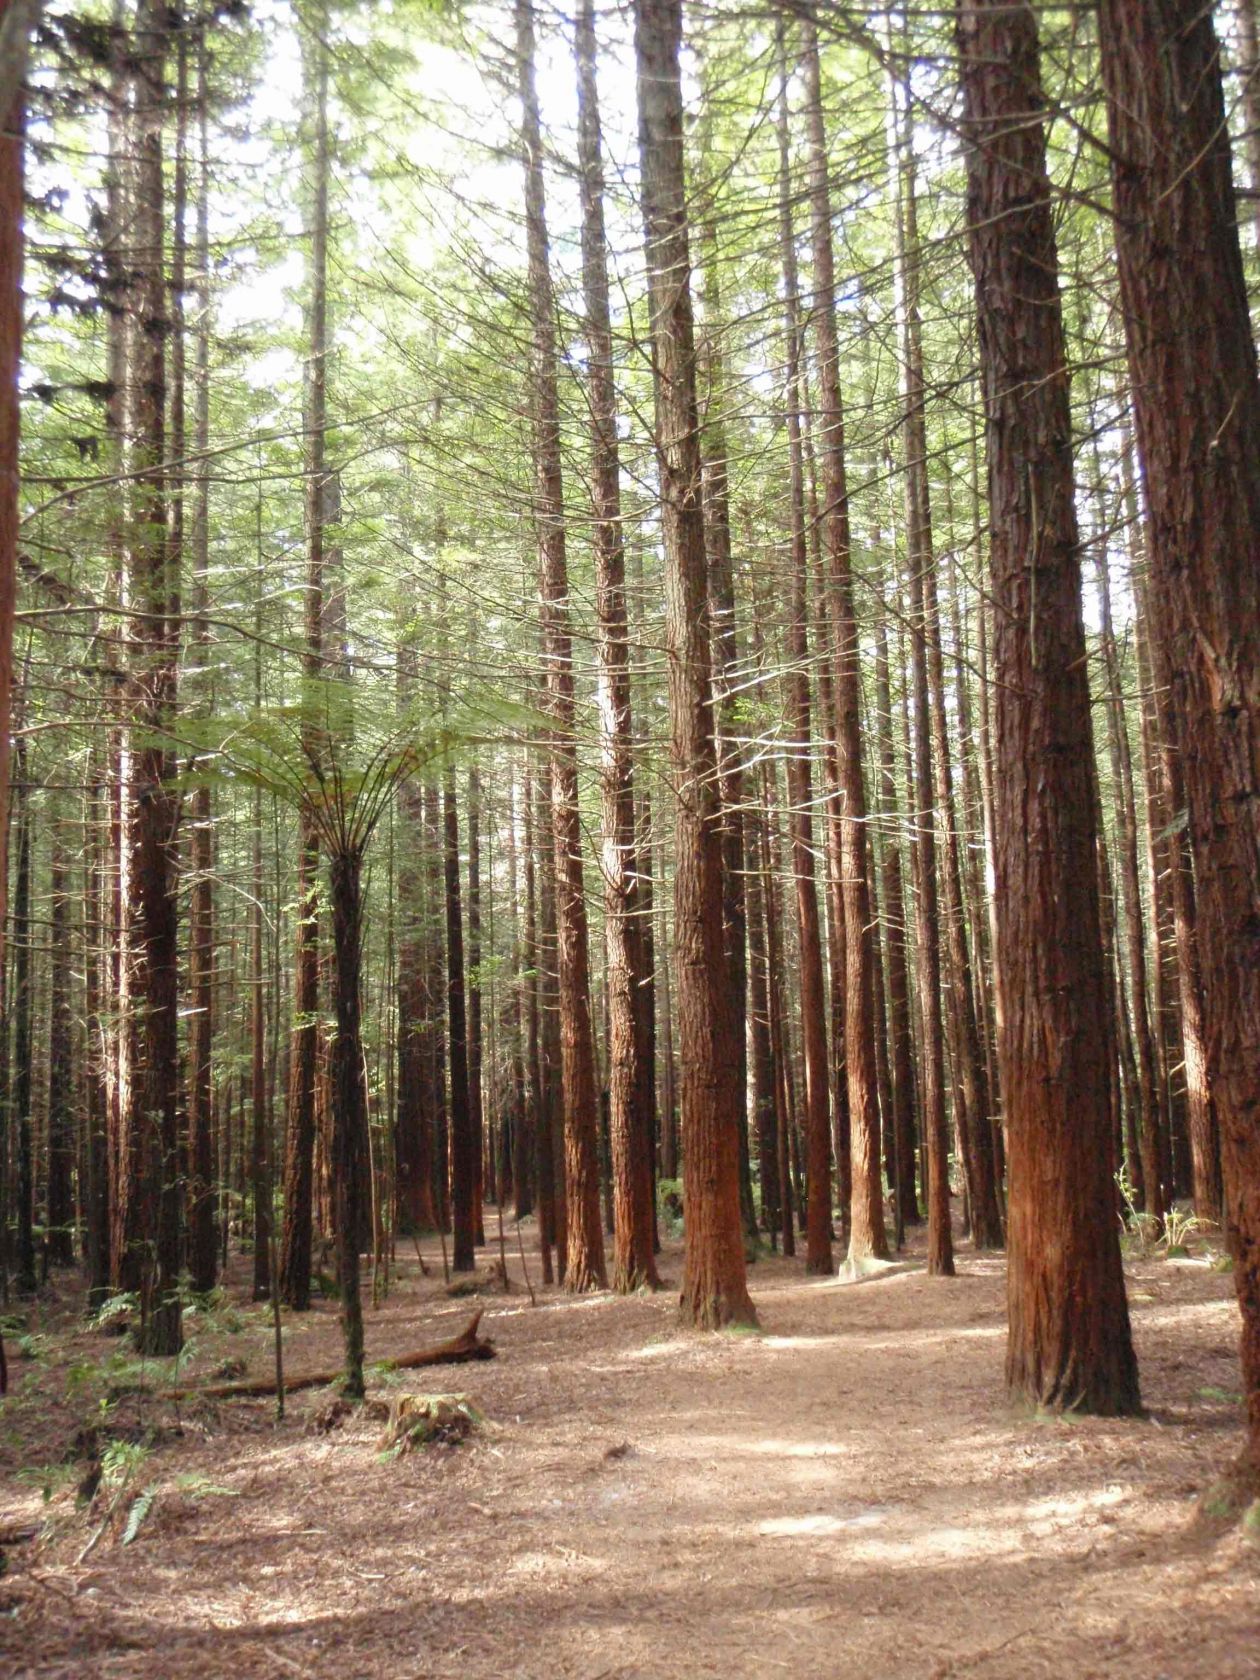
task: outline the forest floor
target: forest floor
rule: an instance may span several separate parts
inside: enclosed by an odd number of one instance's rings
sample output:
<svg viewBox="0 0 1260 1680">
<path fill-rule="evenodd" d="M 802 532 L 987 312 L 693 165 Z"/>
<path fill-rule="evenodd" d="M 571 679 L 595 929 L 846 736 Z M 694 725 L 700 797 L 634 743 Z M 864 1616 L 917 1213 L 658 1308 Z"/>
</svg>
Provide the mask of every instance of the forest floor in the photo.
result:
<svg viewBox="0 0 1260 1680">
<path fill-rule="evenodd" d="M 293 1395 L 283 1424 L 269 1401 L 175 1403 L 113 1393 L 137 1380 L 125 1343 L 77 1327 L 70 1298 L 40 1306 L 0 1411 L 0 1532 L 42 1525 L 39 1537 L 11 1546 L 0 1586 L 0 1674 L 48 1677 L 438 1677 L 875 1676 L 930 1680 L 1057 1676 L 1224 1680 L 1260 1674 L 1260 1547 L 1240 1528 L 1212 1534 L 1194 1522 L 1195 1499 L 1241 1444 L 1236 1312 L 1231 1281 L 1203 1257 L 1129 1259 L 1127 1272 L 1147 1417 L 1139 1422 L 1015 1415 L 1003 1401 L 1003 1261 L 961 1251 L 956 1280 L 929 1280 L 920 1262 L 857 1284 L 804 1279 L 799 1264 L 763 1258 L 750 1271 L 762 1333 L 701 1335 L 679 1331 L 673 1292 L 623 1299 L 542 1291 L 531 1309 L 511 1253 L 512 1292 L 450 1299 L 435 1242 L 424 1244 L 427 1278 L 404 1256 L 387 1301 L 368 1315 L 368 1357 L 384 1358 L 454 1334 L 479 1304 L 500 1356 L 491 1362 L 376 1378 L 372 1393 L 464 1391 L 488 1419 L 472 1442 L 390 1458 L 379 1451 L 382 1424 L 353 1417 L 326 1435 L 313 1426 L 329 1391 Z M 108 1507 L 107 1489 L 76 1509 L 85 1421 L 157 1431 L 94 1550 L 78 1561 Z M 191 1376 L 234 1360 L 265 1376 L 271 1359 L 268 1313 L 239 1302 L 191 1319 Z M 338 1323 L 331 1303 L 286 1326 L 286 1360 L 292 1376 L 338 1362 Z M 121 1534 L 135 1494 L 156 1492 L 131 1544 Z M 682 1257 L 672 1244 L 662 1257 L 664 1275 L 677 1279 Z"/>
</svg>

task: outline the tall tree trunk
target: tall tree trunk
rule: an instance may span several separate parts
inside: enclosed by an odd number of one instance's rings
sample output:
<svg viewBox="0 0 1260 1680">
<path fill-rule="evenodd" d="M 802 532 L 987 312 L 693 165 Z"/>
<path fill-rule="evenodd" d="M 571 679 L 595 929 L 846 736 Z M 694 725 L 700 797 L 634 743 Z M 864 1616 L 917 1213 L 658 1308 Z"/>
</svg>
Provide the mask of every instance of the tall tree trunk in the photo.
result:
<svg viewBox="0 0 1260 1680">
<path fill-rule="evenodd" d="M 770 1031 L 769 973 L 767 968 L 764 881 L 760 860 L 760 824 L 757 817 L 745 818 L 746 862 L 747 951 L 749 982 L 748 1020 L 750 1100 L 757 1146 L 757 1158 L 761 1195 L 761 1224 L 775 1245 L 781 1223 L 781 1212 L 778 1163 L 778 1137 L 775 1077 Z"/>
<path fill-rule="evenodd" d="M 251 906 L 251 977 L 250 994 L 251 1090 L 250 1178 L 253 1209 L 253 1300 L 267 1300 L 271 1291 L 272 1218 L 273 1214 L 270 1163 L 266 1035 L 266 973 L 264 959 L 264 917 L 265 883 L 263 868 L 261 788 L 254 791 L 253 876 L 253 902 Z"/>
<path fill-rule="evenodd" d="M 1167 836 L 1166 864 L 1174 934 L 1179 1038 L 1185 1081 L 1191 1163 L 1191 1189 L 1196 1217 L 1209 1224 L 1223 1222 L 1223 1192 L 1219 1132 L 1209 1073 L 1199 948 L 1195 884 L 1185 829 L 1179 820 L 1186 807 L 1184 776 L 1170 705 L 1170 684 L 1159 649 L 1149 634 L 1149 609 L 1145 586 L 1138 591 L 1138 644 L 1146 650 L 1147 680 L 1152 690 L 1153 732 L 1158 736 L 1159 794 L 1153 805 L 1155 830 Z"/>
<path fill-rule="evenodd" d="M 1107 697 L 1107 741 L 1116 810 L 1116 843 L 1127 956 L 1131 1025 L 1137 1076 L 1137 1126 L 1145 1192 L 1144 1210 L 1156 1220 L 1162 1219 L 1168 1205 L 1162 1181 L 1159 1141 L 1162 1117 L 1158 1089 L 1155 1046 L 1150 1017 L 1145 944 L 1138 866 L 1138 846 L 1131 749 L 1126 726 L 1118 653 L 1112 622 L 1110 580 L 1105 535 L 1097 545 L 1096 572 Z"/>
<path fill-rule="evenodd" d="M 588 359 L 596 603 L 599 632 L 599 706 L 603 812 L 602 858 L 608 979 L 609 1116 L 614 1204 L 613 1288 L 622 1292 L 659 1284 L 653 1250 L 653 1201 L 651 1163 L 654 1104 L 646 1042 L 647 1020 L 639 998 L 646 978 L 633 773 L 633 740 L 624 545 L 621 518 L 620 473 L 603 198 L 604 189 L 594 2 L 581 0 L 575 39 L 578 91 L 583 283 Z"/>
<path fill-rule="evenodd" d="M 921 1224 L 916 1194 L 916 1089 L 906 952 L 907 925 L 898 816 L 895 749 L 893 739 L 890 671 L 886 625 L 880 620 L 876 653 L 876 705 L 880 771 L 880 801 L 886 829 L 882 858 L 883 909 L 888 969 L 888 1025 L 891 1042 L 892 1125 L 897 1145 L 897 1178 L 894 1189 L 901 1226 Z"/>
<path fill-rule="evenodd" d="M 32 1073 L 33 1069 L 31 884 L 32 864 L 30 789 L 26 774 L 24 745 L 19 743 L 15 795 L 17 836 L 13 912 L 13 980 L 10 1006 L 13 1024 L 9 1095 L 11 1123 L 16 1134 L 17 1195 L 16 1288 L 19 1294 L 33 1294 L 39 1284 L 35 1243 L 35 1147 L 32 1110 Z"/>
<path fill-rule="evenodd" d="M 957 25 L 964 88 L 970 259 L 975 281 L 988 455 L 994 640 L 995 805 L 998 962 L 1004 993 L 999 1062 L 1009 1141 L 1008 1390 L 1024 1402 L 1112 1414 L 1135 1413 L 1140 1403 L 1114 1210 L 1111 1110 L 1106 1034 L 1099 1031 L 1106 1005 L 1097 881 L 1095 798 L 1071 447 L 1071 417 L 1045 141 L 1036 16 L 1030 5 L 994 0 L 958 0 Z"/>
<path fill-rule="evenodd" d="M 916 719 L 920 735 L 932 736 L 917 765 L 920 780 L 920 826 L 926 843 L 941 835 L 940 881 L 944 898 L 948 991 L 945 1003 L 954 1076 L 954 1111 L 961 1143 L 973 1242 L 980 1249 L 1002 1247 L 1003 1236 L 994 1180 L 988 1093 L 975 1010 L 964 913 L 950 742 L 948 735 L 936 561 L 933 539 L 920 300 L 920 267 L 914 139 L 906 114 L 909 92 L 894 80 L 890 104 L 897 211 L 895 242 L 901 297 L 900 301 L 904 414 L 907 548 L 915 606 Z M 927 718 L 916 717 L 922 705 Z"/>
<path fill-rule="evenodd" d="M 516 763 L 511 769 L 508 833 L 508 888 L 512 917 L 511 985 L 512 1081 L 514 1093 L 514 1121 L 512 1135 L 511 1188 L 518 1222 L 534 1210 L 534 1136 L 537 1119 L 536 1038 L 536 998 L 531 929 L 522 930 L 520 891 L 519 788 Z"/>
<path fill-rule="evenodd" d="M 475 1175 L 473 1198 L 474 1238 L 478 1247 L 485 1243 L 483 1207 L 485 1198 L 485 1123 L 483 1087 L 483 1021 L 481 965 L 481 789 L 479 772 L 475 764 L 469 767 L 467 782 L 468 871 L 467 878 L 467 995 L 468 1023 L 468 1102 Z"/>
<path fill-rule="evenodd" d="M 437 1223 L 432 1192 L 432 1149 L 433 1127 L 431 1073 L 427 1064 L 432 1055 L 427 992 L 427 919 L 436 911 L 424 889 L 429 862 L 423 812 L 424 792 L 419 782 L 408 778 L 400 788 L 398 798 L 398 828 L 401 858 L 396 895 L 399 917 L 397 971 L 397 1069 L 394 1131 L 397 1228 L 408 1234 L 433 1229 Z"/>
<path fill-rule="evenodd" d="M 1232 1228 L 1248 1427 L 1244 1464 L 1253 1492 L 1260 1477 L 1260 709 L 1260 576 L 1255 563 L 1255 533 L 1260 527 L 1260 391 L 1237 228 L 1218 46 L 1210 13 L 1179 0 L 1102 0 L 1098 20 L 1111 143 L 1118 265 L 1139 448 L 1150 518 L 1148 549 L 1151 634 L 1169 701 L 1184 777 L 1196 889 L 1209 1077 L 1220 1129 L 1228 1217 Z"/>
<path fill-rule="evenodd" d="M 926 1166 L 929 1274 L 954 1276 L 948 1158 L 949 1144 L 946 1111 L 935 817 L 926 647 L 923 572 L 914 552 L 915 545 L 910 543 L 909 567 L 911 590 L 911 663 L 914 690 L 913 767 L 915 924 L 921 1055 L 920 1078 Z"/>
<path fill-rule="evenodd" d="M 444 773 L 442 801 L 443 815 L 447 977 L 446 982 L 448 1036 L 450 1141 L 450 1186 L 452 1229 L 452 1269 L 458 1273 L 475 1269 L 476 1142 L 469 1105 L 468 1041 L 459 820 L 454 766 L 448 764 Z"/>
<path fill-rule="evenodd" d="M 562 1071 L 567 1232 L 565 1286 L 576 1293 L 606 1285 L 606 1274 L 599 1202 L 598 1113 L 581 831 L 578 803 L 574 689 L 554 311 L 550 274 L 539 110 L 535 82 L 533 0 L 515 0 L 516 38 L 526 172 L 526 213 L 532 341 L 531 391 L 533 396 L 535 505 L 548 702 L 553 724 L 551 770 Z"/>
<path fill-rule="evenodd" d="M 343 1391 L 350 1398 L 363 1398 L 364 1337 L 360 1285 L 360 1237 L 366 1223 L 364 1203 L 369 1189 L 364 1181 L 361 1139 L 367 1127 L 366 1098 L 363 1081 L 360 982 L 363 922 L 361 876 L 363 855 L 356 849 L 335 850 L 329 862 L 334 949 L 334 986 L 335 1034 L 331 1046 L 332 1164 L 338 1273 L 345 1360 Z"/>
<path fill-rule="evenodd" d="M 74 1192 L 75 1131 L 74 1092 L 76 1081 L 73 1059 L 74 1042 L 70 996 L 72 956 L 68 867 L 63 836 L 55 813 L 51 822 L 49 942 L 48 1141 L 47 1194 L 48 1259 L 54 1265 L 69 1266 L 74 1260 L 75 1201 Z"/>
<path fill-rule="evenodd" d="M 0 967 L 3 963 L 7 900 L 14 620 L 20 515 L 20 379 L 24 317 L 23 279 L 24 257 L 25 121 L 21 67 L 26 62 L 27 38 L 23 31 L 13 87 L 0 98 Z M 0 25 L 7 22 L 14 0 L 4 0 L 0 8 Z"/>
<path fill-rule="evenodd" d="M 447 1093 L 447 994 L 444 839 L 439 790 L 435 779 L 426 779 L 422 788 L 424 900 L 424 965 L 422 1007 L 422 1051 L 423 1105 L 421 1125 L 430 1138 L 430 1194 L 434 1222 L 441 1231 L 450 1230 L 449 1113 Z"/>
<path fill-rule="evenodd" d="M 304 114 L 307 133 L 311 227 L 306 284 L 306 347 L 307 353 L 304 480 L 306 557 L 303 603 L 303 752 L 308 761 L 320 762 L 326 750 L 320 726 L 324 649 L 325 516 L 328 487 L 326 440 L 329 337 L 327 295 L 330 147 L 328 117 L 329 63 L 325 39 L 327 15 L 323 0 L 316 1 L 301 33 Z M 294 1310 L 307 1310 L 310 1301 L 319 1016 L 318 838 L 312 821 L 304 814 L 300 820 L 297 908 L 284 1175 L 284 1208 L 280 1263 L 280 1288 L 283 1301 Z"/>
<path fill-rule="evenodd" d="M 801 433 L 801 340 L 788 121 L 788 72 L 785 28 L 779 23 L 780 89 L 778 119 L 779 157 L 780 254 L 785 314 L 786 358 L 785 404 L 789 454 L 790 574 L 786 653 L 787 721 L 791 736 L 787 760 L 789 819 L 800 963 L 800 1002 L 804 1073 L 804 1126 L 807 1154 L 806 1271 L 813 1274 L 830 1274 L 833 1262 L 831 1243 L 831 1162 L 825 992 L 813 841 L 807 580 L 808 563 L 804 464 Z"/>
<path fill-rule="evenodd" d="M 193 788 L 190 805 L 189 863 L 192 877 L 188 937 L 188 994 L 191 1013 L 188 1030 L 187 1119 L 189 1178 L 187 1198 L 188 1244 L 187 1260 L 192 1288 L 205 1293 L 215 1286 L 217 1253 L 214 1226 L 212 1053 L 215 1021 L 214 816 L 210 784 L 202 779 Z M 209 492 L 210 402 L 209 175 L 207 56 L 205 27 L 197 31 L 198 178 L 195 271 L 196 317 L 194 363 L 194 452 L 197 462 L 191 530 L 194 617 L 190 632 L 199 662 L 209 663 Z"/>
<path fill-rule="evenodd" d="M 845 1044 L 850 1116 L 852 1185 L 849 1260 L 854 1265 L 889 1256 L 882 1203 L 877 1066 L 875 1050 L 871 911 L 865 827 L 867 812 L 861 741 L 859 647 L 853 588 L 843 409 L 841 395 L 827 139 L 823 117 L 818 42 L 812 22 L 802 28 L 815 295 L 812 310 L 817 354 L 819 407 L 816 437 L 822 469 L 823 535 L 828 564 L 835 667 L 834 688 L 843 803 L 843 886 L 847 960 Z"/>
<path fill-rule="evenodd" d="M 723 934 L 729 974 L 729 1000 L 733 1013 L 732 1032 L 736 1041 L 741 1212 L 747 1240 L 756 1241 L 756 1221 L 752 1195 L 748 1122 L 746 1025 L 748 969 L 744 858 L 745 850 L 743 795 L 746 750 L 739 739 L 739 655 L 737 610 L 730 518 L 725 401 L 725 358 L 721 341 L 723 322 L 715 219 L 710 213 L 703 224 L 705 337 L 702 345 L 706 388 L 701 435 L 704 516 L 715 706 L 715 736 L 722 817 Z"/>
<path fill-rule="evenodd" d="M 105 1044 L 107 1015 L 104 992 L 107 957 L 105 938 L 107 915 L 104 860 L 106 855 L 108 802 L 101 778 L 101 759 L 94 750 L 84 811 L 84 945 L 85 949 L 84 1012 L 85 1023 L 86 1119 L 88 1130 L 85 1249 L 89 1310 L 97 1310 L 109 1294 L 110 1242 L 108 1119 L 108 1055 Z"/>
<path fill-rule="evenodd" d="M 785 1040 L 782 1001 L 782 923 L 777 885 L 777 819 L 771 795 L 770 765 L 762 760 L 762 820 L 758 826 L 760 849 L 758 865 L 765 922 L 768 1030 L 775 1105 L 780 1226 L 785 1258 L 795 1257 L 795 1228 L 794 1209 L 798 1205 L 791 1166 L 791 1142 L 792 1112 L 789 1063 Z"/>
<path fill-rule="evenodd" d="M 180 807 L 172 788 L 169 736 L 175 698 L 178 619 L 171 612 L 176 589 L 167 530 L 166 347 L 170 323 L 165 267 L 163 134 L 169 18 L 157 0 L 144 0 L 137 16 L 133 82 L 136 193 L 131 226 L 134 260 L 128 403 L 134 466 L 142 474 L 136 486 L 128 544 L 128 605 L 137 616 L 130 621 L 131 744 L 126 802 L 128 1019 L 131 1076 L 126 1121 L 143 1187 L 140 1341 L 150 1354 L 174 1355 L 183 1343 L 178 1289 L 182 1200 L 178 1154 L 178 966 L 175 838 Z"/>
<path fill-rule="evenodd" d="M 667 660 L 672 762 L 676 789 L 675 923 L 686 1248 L 680 1310 L 685 1321 L 704 1327 L 756 1320 L 746 1283 L 739 1190 L 740 1092 L 736 1089 L 738 1064 L 723 928 L 722 844 L 711 679 L 711 647 L 684 166 L 683 115 L 679 58 L 682 33 L 682 0 L 635 0 L 635 35 L 642 195 L 655 392 L 655 438 L 665 556 Z"/>
</svg>

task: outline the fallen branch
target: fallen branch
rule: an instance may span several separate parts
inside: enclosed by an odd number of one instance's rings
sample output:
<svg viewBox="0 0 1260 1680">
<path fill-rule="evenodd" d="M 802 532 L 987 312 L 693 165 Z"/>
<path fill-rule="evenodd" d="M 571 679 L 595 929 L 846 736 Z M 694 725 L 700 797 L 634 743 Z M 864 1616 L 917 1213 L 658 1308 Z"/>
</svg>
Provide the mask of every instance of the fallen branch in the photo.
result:
<svg viewBox="0 0 1260 1680">
<path fill-rule="evenodd" d="M 377 1363 L 391 1370 L 407 1370 L 442 1364 L 455 1364 L 496 1357 L 492 1341 L 477 1334 L 483 1311 L 478 1311 L 459 1334 L 447 1341 Z M 277 1387 L 273 1378 L 229 1382 L 213 1385 L 164 1390 L 159 1398 L 185 1400 L 196 1399 L 264 1398 L 276 1395 Z M 344 1374 L 340 1368 L 286 1379 L 286 1393 L 325 1386 L 338 1381 Z"/>
</svg>

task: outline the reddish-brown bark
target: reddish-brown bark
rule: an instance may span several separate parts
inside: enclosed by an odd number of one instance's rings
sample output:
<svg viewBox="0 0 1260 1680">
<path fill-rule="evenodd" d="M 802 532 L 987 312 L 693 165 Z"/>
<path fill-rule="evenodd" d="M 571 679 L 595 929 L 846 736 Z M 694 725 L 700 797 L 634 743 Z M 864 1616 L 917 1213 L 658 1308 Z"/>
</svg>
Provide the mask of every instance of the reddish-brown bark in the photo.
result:
<svg viewBox="0 0 1260 1680">
<path fill-rule="evenodd" d="M 1025 1402 L 1113 1414 L 1137 1411 L 1139 1399 L 1114 1209 L 1112 1126 L 1106 1035 L 1098 1030 L 1106 1007 L 1097 880 L 1095 805 L 1065 349 L 1045 144 L 1036 17 L 1031 5 L 995 0 L 959 0 L 956 22 L 965 101 L 970 259 L 975 282 L 988 461 L 994 639 L 995 863 L 999 973 L 1004 987 L 999 1059 L 1009 1141 L 1008 1389 Z"/>
<path fill-rule="evenodd" d="M 322 749 L 318 720 L 318 684 L 323 674 L 325 587 L 325 527 L 328 309 L 327 276 L 330 144 L 328 126 L 328 53 L 323 37 L 323 5 L 319 5 L 301 32 L 305 117 L 309 126 L 311 239 L 306 306 L 307 353 L 304 483 L 306 570 L 303 598 L 303 749 L 306 759 L 318 762 Z M 295 1311 L 309 1308 L 316 1129 L 316 1092 L 319 1033 L 318 839 L 308 816 L 300 818 L 296 930 L 284 1169 L 284 1207 L 279 1260 L 281 1298 Z"/>
<path fill-rule="evenodd" d="M 535 80 L 533 0 L 516 0 L 515 13 L 518 74 L 521 100 L 532 348 L 530 376 L 533 414 L 534 516 L 538 548 L 540 604 L 549 709 L 553 722 L 551 749 L 551 805 L 554 851 L 567 1231 L 565 1287 L 577 1292 L 606 1286 L 598 1175 L 598 1105 L 591 1005 L 582 836 L 578 802 L 574 688 L 554 309 L 551 285 L 539 110 Z"/>
<path fill-rule="evenodd" d="M 850 1259 L 885 1258 L 889 1252 L 883 1218 L 877 1068 L 875 1049 L 871 912 L 865 828 L 867 811 L 860 719 L 861 704 L 858 637 L 853 588 L 847 478 L 835 306 L 836 293 L 827 142 L 822 107 L 818 43 L 812 23 L 803 28 L 807 144 L 814 272 L 812 314 L 817 350 L 818 409 L 815 435 L 821 466 L 823 539 L 827 560 L 835 670 L 834 689 L 841 788 L 844 796 L 842 878 L 847 959 L 845 1045 L 851 1136 L 851 1192 Z"/>
<path fill-rule="evenodd" d="M 788 435 L 790 524 L 790 583 L 785 645 L 787 664 L 785 691 L 789 744 L 786 764 L 792 868 L 797 916 L 804 1085 L 804 1127 L 807 1158 L 806 1271 L 817 1274 L 830 1274 L 833 1262 L 831 1242 L 831 1166 L 826 1008 L 813 835 L 807 577 L 808 572 L 804 461 L 801 431 L 801 326 L 792 209 L 786 35 L 780 23 L 779 173 L 780 243 L 787 348 L 786 427 Z"/>
<path fill-rule="evenodd" d="M 609 1126 L 614 1213 L 613 1289 L 623 1292 L 659 1283 L 653 1251 L 653 1180 L 651 1158 L 655 1100 L 646 1039 L 647 1019 L 639 999 L 646 977 L 634 793 L 633 746 L 624 545 L 621 520 L 620 473 L 603 198 L 604 182 L 596 70 L 596 32 L 593 0 L 581 0 L 575 40 L 578 87 L 578 144 L 582 214 L 582 266 L 588 360 L 596 609 L 599 631 L 599 710 L 603 810 L 602 867 L 604 886 L 607 972 Z"/>
<path fill-rule="evenodd" d="M 640 153 L 656 407 L 655 437 L 665 555 L 669 709 L 677 807 L 675 926 L 686 1251 L 681 1306 L 685 1320 L 706 1327 L 756 1320 L 746 1281 L 739 1196 L 739 1092 L 723 933 L 721 817 L 717 796 L 709 617 L 683 144 L 683 115 L 679 61 L 682 27 L 681 0 L 636 0 L 635 17 Z"/>
<path fill-rule="evenodd" d="M 1109 117 L 1119 277 L 1149 522 L 1150 629 L 1169 688 L 1169 706 L 1184 777 L 1197 896 L 1199 956 L 1204 993 L 1208 1073 L 1218 1118 L 1240 1309 L 1250 1472 L 1260 1478 L 1260 576 L 1254 554 L 1260 519 L 1260 385 L 1239 243 L 1219 54 L 1211 13 L 1184 0 L 1101 0 L 1100 43 Z"/>
</svg>

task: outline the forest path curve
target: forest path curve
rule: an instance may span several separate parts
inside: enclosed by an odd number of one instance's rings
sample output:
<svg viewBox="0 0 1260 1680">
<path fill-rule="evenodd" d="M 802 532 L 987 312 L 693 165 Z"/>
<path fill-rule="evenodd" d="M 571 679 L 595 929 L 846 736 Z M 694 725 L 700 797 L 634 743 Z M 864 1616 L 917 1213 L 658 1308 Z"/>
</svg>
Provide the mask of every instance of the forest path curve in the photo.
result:
<svg viewBox="0 0 1260 1680">
<path fill-rule="evenodd" d="M 699 1336 L 678 1330 L 672 1295 L 639 1298 L 482 1297 L 502 1358 L 485 1366 L 405 1376 L 404 1391 L 466 1390 L 493 1422 L 475 1446 L 381 1460 L 378 1425 L 355 1420 L 324 1438 L 302 1430 L 325 1396 L 294 1397 L 290 1422 L 275 1429 L 265 1402 L 218 1407 L 153 1460 L 167 1478 L 150 1522 L 132 1547 L 107 1544 L 76 1568 L 77 1540 L 14 1572 L 0 1635 L 24 1676 L 360 1676 L 614 1680 L 663 1675 L 898 1675 L 901 1680 L 1057 1675 L 1223 1680 L 1260 1674 L 1260 1551 L 1237 1536 L 1209 1545 L 1189 1529 L 1194 1496 L 1233 1452 L 1238 1438 L 1236 1327 L 1231 1281 L 1198 1265 L 1143 1260 L 1127 1269 L 1148 1420 L 1040 1420 L 1012 1415 L 1001 1397 L 1004 1320 L 1002 1260 L 963 1253 L 957 1280 L 932 1280 L 916 1268 L 853 1285 L 808 1279 L 778 1258 L 752 1268 L 762 1334 Z M 367 1329 L 371 1354 L 409 1344 L 421 1304 L 440 1335 L 469 1309 L 409 1272 Z M 336 1318 L 328 1310 L 309 1319 L 299 1342 L 303 1361 L 336 1352 Z M 226 1494 L 192 1499 L 174 1490 L 174 1476 L 202 1473 Z M 30 1502 L 0 1503 L 0 1521 L 15 1521 Z"/>
</svg>

